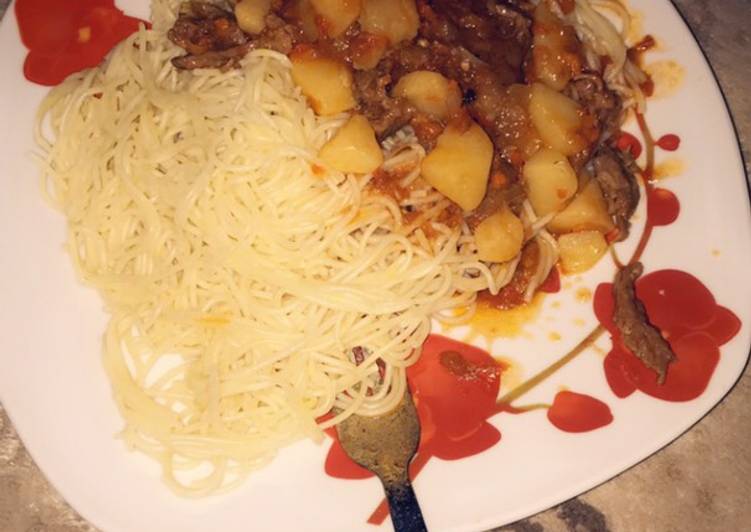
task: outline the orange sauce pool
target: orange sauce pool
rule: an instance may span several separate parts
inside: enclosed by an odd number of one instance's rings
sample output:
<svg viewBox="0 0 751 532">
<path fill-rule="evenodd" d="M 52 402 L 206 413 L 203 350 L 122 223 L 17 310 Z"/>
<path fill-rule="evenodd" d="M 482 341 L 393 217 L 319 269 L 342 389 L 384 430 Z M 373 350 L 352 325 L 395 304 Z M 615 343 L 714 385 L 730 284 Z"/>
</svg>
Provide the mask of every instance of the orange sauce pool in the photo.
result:
<svg viewBox="0 0 751 532">
<path fill-rule="evenodd" d="M 478 301 L 476 313 L 468 323 L 470 330 L 466 342 L 481 336 L 488 338 L 510 338 L 520 336 L 524 331 L 526 324 L 534 322 L 538 318 L 545 295 L 538 292 L 530 303 L 509 309 L 498 309 L 483 301 Z"/>
</svg>

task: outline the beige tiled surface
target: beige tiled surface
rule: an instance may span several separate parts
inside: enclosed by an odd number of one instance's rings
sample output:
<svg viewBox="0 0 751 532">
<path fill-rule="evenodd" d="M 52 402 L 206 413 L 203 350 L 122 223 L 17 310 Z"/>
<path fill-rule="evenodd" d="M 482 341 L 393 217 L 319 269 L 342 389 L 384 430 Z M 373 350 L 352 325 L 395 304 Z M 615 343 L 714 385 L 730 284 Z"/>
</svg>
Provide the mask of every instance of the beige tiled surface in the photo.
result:
<svg viewBox="0 0 751 532">
<path fill-rule="evenodd" d="M 748 367 L 742 378 L 726 399 L 689 432 L 660 452 L 611 481 L 575 499 L 538 515 L 504 528 L 504 532 L 611 531 L 699 532 L 751 530 L 751 446 L 748 442 L 751 432 L 751 378 Z M 735 118 L 747 161 L 751 130 L 751 36 L 747 29 L 751 24 L 751 10 L 748 0 L 675 0 L 697 35 L 719 77 Z M 0 532 L 82 532 L 95 530 L 72 510 L 47 482 L 24 449 L 0 405 Z M 0 14 L 9 1 L 0 0 Z"/>
</svg>

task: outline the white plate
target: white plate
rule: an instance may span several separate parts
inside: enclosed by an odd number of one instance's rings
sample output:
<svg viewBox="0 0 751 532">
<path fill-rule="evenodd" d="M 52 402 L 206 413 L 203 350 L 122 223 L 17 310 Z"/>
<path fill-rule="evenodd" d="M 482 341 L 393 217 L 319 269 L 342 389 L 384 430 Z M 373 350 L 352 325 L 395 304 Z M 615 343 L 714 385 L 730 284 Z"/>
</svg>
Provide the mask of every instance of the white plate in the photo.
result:
<svg viewBox="0 0 751 532">
<path fill-rule="evenodd" d="M 0 295 L 0 397 L 31 455 L 66 500 L 91 522 L 106 531 L 309 530 L 373 530 L 365 521 L 383 497 L 377 480 L 341 480 L 324 475 L 323 465 L 329 446 L 303 442 L 281 452 L 277 459 L 230 494 L 201 500 L 180 500 L 160 481 L 158 468 L 146 458 L 127 451 L 115 435 L 122 426 L 100 360 L 101 337 L 106 321 L 98 295 L 78 283 L 62 245 L 65 239 L 64 219 L 43 202 L 31 153 L 33 115 L 46 89 L 26 82 L 20 69 L 26 52 L 20 41 L 14 15 L 10 9 L 0 29 L 1 68 L 0 113 L 4 122 L 0 137 L 2 194 L 0 198 Z M 720 304 L 730 309 L 743 321 L 741 331 L 721 349 L 721 359 L 705 392 L 695 400 L 680 403 L 660 401 L 639 392 L 620 400 L 609 390 L 602 369 L 602 354 L 591 348 L 525 396 L 523 403 L 548 402 L 562 386 L 595 396 L 609 404 L 615 420 L 605 428 L 581 434 L 562 433 L 548 422 L 542 409 L 518 416 L 501 413 L 490 420 L 503 434 L 502 441 L 485 452 L 457 461 L 430 460 L 414 483 L 431 531 L 481 530 L 522 518 L 587 490 L 645 458 L 687 430 L 727 393 L 744 369 L 751 340 L 751 289 L 746 269 L 751 260 L 751 227 L 745 177 L 733 128 L 720 91 L 694 39 L 669 2 L 640 0 L 632 4 L 644 13 L 644 30 L 663 42 L 660 51 L 649 54 L 648 61 L 673 59 L 685 68 L 685 80 L 676 95 L 649 103 L 648 119 L 654 134 L 677 133 L 683 140 L 677 155 L 685 171 L 661 184 L 675 192 L 682 206 L 677 223 L 656 230 L 644 258 L 648 272 L 669 267 L 692 273 L 710 289 Z M 548 298 L 534 328 L 516 340 L 495 342 L 492 353 L 514 358 L 524 378 L 553 361 L 578 341 L 595 321 L 590 304 L 576 302 L 577 285 L 592 287 L 612 274 L 612 267 L 603 264 L 582 278 L 569 281 L 563 293 Z M 145 0 L 120 3 L 127 13 L 144 17 L 148 13 Z M 598 342 L 603 349 L 611 348 L 607 335 Z M 559 342 L 549 340 L 551 331 L 562 335 Z M 573 324 L 578 317 L 586 326 Z"/>
</svg>

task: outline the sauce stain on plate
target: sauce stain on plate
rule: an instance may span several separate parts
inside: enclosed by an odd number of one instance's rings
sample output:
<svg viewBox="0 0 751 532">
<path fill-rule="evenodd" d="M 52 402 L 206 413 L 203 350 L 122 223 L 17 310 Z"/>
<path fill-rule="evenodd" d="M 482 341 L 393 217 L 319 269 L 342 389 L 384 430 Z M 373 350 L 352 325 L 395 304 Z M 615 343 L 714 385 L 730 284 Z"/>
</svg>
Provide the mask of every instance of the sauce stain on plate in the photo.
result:
<svg viewBox="0 0 751 532">
<path fill-rule="evenodd" d="M 524 330 L 526 324 L 534 322 L 539 315 L 544 295 L 537 293 L 530 303 L 509 309 L 501 309 L 495 308 L 482 301 L 478 302 L 476 312 L 469 323 L 470 330 L 464 341 L 470 342 L 481 336 L 488 338 L 511 338 L 519 336 Z"/>
<path fill-rule="evenodd" d="M 575 296 L 577 301 L 583 303 L 589 303 L 592 298 L 592 292 L 589 288 L 585 287 L 581 287 L 576 290 Z"/>
<path fill-rule="evenodd" d="M 685 77 L 685 68 L 673 60 L 661 60 L 645 65 L 644 69 L 654 83 L 654 92 L 651 96 L 656 99 L 668 97 L 674 95 L 682 87 Z"/>
<path fill-rule="evenodd" d="M 686 165 L 680 158 L 668 158 L 655 165 L 653 176 L 653 179 L 658 180 L 681 175 L 685 172 Z"/>
</svg>

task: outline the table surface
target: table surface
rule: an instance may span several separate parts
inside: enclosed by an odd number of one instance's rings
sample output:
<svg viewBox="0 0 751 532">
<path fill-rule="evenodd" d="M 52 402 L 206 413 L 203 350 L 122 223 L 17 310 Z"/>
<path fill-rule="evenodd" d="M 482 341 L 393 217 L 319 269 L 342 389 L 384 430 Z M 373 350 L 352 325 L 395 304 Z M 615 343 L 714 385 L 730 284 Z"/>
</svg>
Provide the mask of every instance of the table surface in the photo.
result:
<svg viewBox="0 0 751 532">
<path fill-rule="evenodd" d="M 751 489 L 751 446 L 746 442 L 751 433 L 751 371 L 748 366 L 742 377 L 728 396 L 708 415 L 688 432 L 664 449 L 610 481 L 580 496 L 542 513 L 497 530 L 505 532 L 534 532 L 677 531 L 744 530 L 751 526 L 751 505 L 747 499 Z M 746 0 L 726 0 L 722 2 L 703 0 L 675 0 L 710 60 L 730 105 L 742 144 L 745 160 L 749 161 L 751 130 L 751 36 L 746 30 L 751 24 L 751 11 Z M 80 532 L 96 530 L 70 508 L 49 484 L 27 453 L 0 404 L 0 531 L 55 532 Z M 10 0 L 0 0 L 0 18 L 4 12 Z"/>
</svg>

